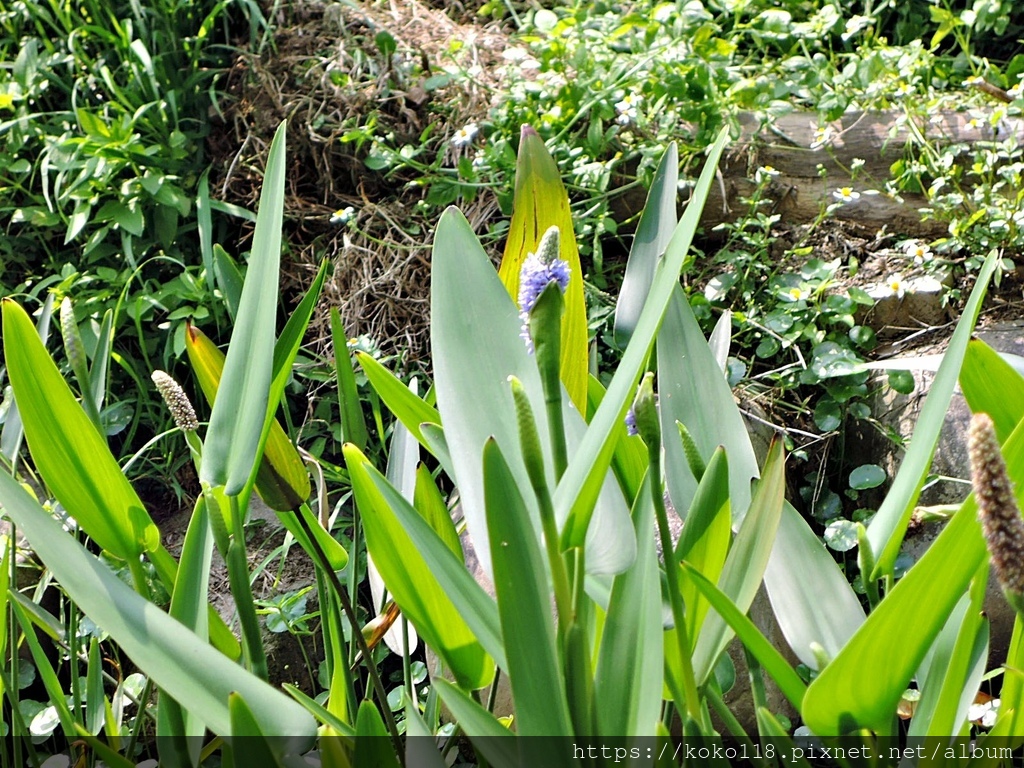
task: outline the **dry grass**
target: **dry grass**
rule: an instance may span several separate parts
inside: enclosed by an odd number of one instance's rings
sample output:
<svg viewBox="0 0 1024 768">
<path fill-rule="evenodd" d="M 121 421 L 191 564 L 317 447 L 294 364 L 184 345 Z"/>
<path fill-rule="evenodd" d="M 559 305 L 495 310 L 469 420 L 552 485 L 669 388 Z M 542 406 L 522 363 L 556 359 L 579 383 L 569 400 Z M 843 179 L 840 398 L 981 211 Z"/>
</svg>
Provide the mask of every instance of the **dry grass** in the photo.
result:
<svg viewBox="0 0 1024 768">
<path fill-rule="evenodd" d="M 335 266 L 312 326 L 317 349 L 329 349 L 328 306 L 339 306 L 349 335 L 368 334 L 388 353 L 402 353 L 408 362 L 424 361 L 428 351 L 430 233 L 434 224 L 422 211 L 423 190 L 409 172 L 386 176 L 368 169 L 364 162 L 369 147 L 346 139 L 373 114 L 378 135 L 393 134 L 392 144 L 418 144 L 428 128 L 427 155 L 442 154 L 447 168 L 458 162 L 449 139 L 463 124 L 485 120 L 494 94 L 500 87 L 494 65 L 508 38 L 500 26 L 470 23 L 473 8 L 455 8 L 459 24 L 441 10 L 415 0 L 349 4 L 295 0 L 271 19 L 274 39 L 261 51 L 242 54 L 229 75 L 228 89 L 235 99 L 225 111 L 225 121 L 210 138 L 215 164 L 213 183 L 221 199 L 255 209 L 270 141 L 280 120 L 289 120 L 289 163 L 286 205 L 287 251 L 283 264 L 282 290 L 291 295 L 307 287 L 321 258 L 330 258 Z M 471 204 L 461 206 L 476 230 L 484 229 L 498 211 L 494 195 L 485 189 Z M 428 93 L 423 86 L 426 78 L 453 64 L 474 75 Z M 382 57 L 374 37 L 384 30 L 396 40 L 398 56 L 417 65 L 410 69 Z M 355 228 L 331 226 L 331 213 L 349 205 L 357 211 Z M 453 53 L 452 40 L 462 45 Z"/>
</svg>

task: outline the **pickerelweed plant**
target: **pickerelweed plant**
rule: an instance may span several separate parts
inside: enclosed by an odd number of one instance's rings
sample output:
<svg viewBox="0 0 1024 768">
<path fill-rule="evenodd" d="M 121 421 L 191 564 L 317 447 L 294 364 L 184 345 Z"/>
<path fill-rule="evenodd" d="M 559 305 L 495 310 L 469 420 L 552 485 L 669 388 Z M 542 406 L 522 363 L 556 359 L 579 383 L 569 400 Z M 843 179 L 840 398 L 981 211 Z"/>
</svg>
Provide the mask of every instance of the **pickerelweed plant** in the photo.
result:
<svg viewBox="0 0 1024 768">
<path fill-rule="evenodd" d="M 935 379 L 906 458 L 882 507 L 858 532 L 860 568 L 871 608 L 868 614 L 820 540 L 784 498 L 783 449 L 776 440 L 759 463 L 725 376 L 729 325 L 706 340 L 677 281 L 727 137 L 722 133 L 711 148 L 683 218 L 676 220 L 678 156 L 673 146 L 663 156 L 636 236 L 614 322 L 625 352 L 606 389 L 589 373 L 582 282 L 567 197 L 542 139 L 528 127 L 522 131 L 517 172 L 517 204 L 501 269 L 495 271 L 464 216 L 449 208 L 436 226 L 432 267 L 433 390 L 422 399 L 367 354 L 356 355 L 375 391 L 398 419 L 386 473 L 369 461 L 352 368 L 344 357 L 337 362 L 347 469 L 369 555 L 391 599 L 367 628 L 359 626 L 354 608 L 357 585 L 337 576 L 350 559 L 309 505 L 311 484 L 295 448 L 273 417 L 323 278 L 323 270 L 274 342 L 285 162 L 283 125 L 272 144 L 250 262 L 226 358 L 194 327 L 186 333 L 194 371 L 213 409 L 205 433 L 169 376 L 154 377 L 184 433 L 203 487 L 178 561 L 162 547 L 160 533 L 111 454 L 98 428 L 58 372 L 27 313 L 10 299 L 3 302 L 3 352 L 34 464 L 51 497 L 106 556 L 97 558 L 14 478 L 0 475 L 0 503 L 75 606 L 114 640 L 159 691 L 155 715 L 161 763 L 200 765 L 217 744 L 202 744 L 207 729 L 221 738 L 228 765 L 277 765 L 311 748 L 318 723 L 324 765 L 445 765 L 433 741 L 442 703 L 487 765 L 597 764 L 592 752 L 558 751 L 534 736 L 564 736 L 583 746 L 617 740 L 640 763 L 671 740 L 676 721 L 687 744 L 707 746 L 727 734 L 739 743 L 794 747 L 792 728 L 767 705 L 763 682 L 770 677 L 810 732 L 820 739 L 852 735 L 872 747 L 874 765 L 891 762 L 879 746 L 898 736 L 897 706 L 912 681 L 922 693 L 908 735 L 953 738 L 973 732 L 968 715 L 987 663 L 987 621 L 980 610 L 988 569 L 985 542 L 970 498 L 919 562 L 896 583 L 893 568 L 958 375 L 973 410 L 989 413 L 1011 477 L 1024 477 L 1024 378 L 970 335 L 996 261 L 989 257 Z M 276 511 L 315 563 L 327 664 L 325 697 L 318 702 L 289 687 L 290 698 L 269 686 L 246 560 L 244 522 L 253 489 Z M 37 647 L 21 594 L 8 588 L 14 557 L 11 536 L 2 556 L 0 596 L 24 633 L 69 743 L 80 740 L 109 764 L 131 765 L 107 712 L 97 644 L 89 646 L 86 706 L 69 705 L 52 665 Z M 735 635 L 745 647 L 756 708 L 756 734 L 747 730 L 723 702 L 723 653 Z M 1002 677 L 1001 705 L 987 738 L 1019 734 L 1024 656 L 1019 618 Z M 407 687 L 398 707 L 389 705 L 370 646 L 399 626 Z M 207 604 L 213 549 L 226 560 L 241 627 L 241 646 Z M 801 676 L 746 616 L 763 582 L 785 639 L 805 669 Z M 440 664 L 423 703 L 411 681 L 413 636 L 424 641 Z M 450 482 L 469 539 L 461 539 L 440 487 L 420 457 L 425 449 Z M 483 576 L 493 584 L 493 596 L 467 568 L 471 546 Z M 339 316 L 332 313 L 336 349 L 345 349 Z M 157 604 L 156 582 L 171 595 L 168 612 Z M 132 587 L 116 577 L 111 561 L 129 569 Z M 17 697 L 15 679 L 4 672 L 4 695 Z M 508 679 L 511 702 L 500 697 L 500 679 Z M 403 709 L 404 741 L 392 708 Z"/>
</svg>

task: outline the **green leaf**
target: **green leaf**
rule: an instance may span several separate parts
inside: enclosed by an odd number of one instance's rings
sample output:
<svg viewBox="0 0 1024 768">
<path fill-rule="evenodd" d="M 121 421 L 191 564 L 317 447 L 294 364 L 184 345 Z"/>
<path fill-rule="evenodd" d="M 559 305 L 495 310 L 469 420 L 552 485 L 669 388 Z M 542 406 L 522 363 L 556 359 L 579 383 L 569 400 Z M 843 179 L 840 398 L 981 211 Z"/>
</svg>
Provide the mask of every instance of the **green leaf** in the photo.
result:
<svg viewBox="0 0 1024 768">
<path fill-rule="evenodd" d="M 650 189 L 631 247 L 615 311 L 614 336 L 616 344 L 625 348 L 638 322 L 653 281 L 658 261 L 668 244 L 677 223 L 676 205 L 678 194 L 678 149 L 673 141 L 663 154 Z"/>
<path fill-rule="evenodd" d="M 236 263 L 226 251 L 218 244 L 213 245 L 214 271 L 216 275 L 216 282 L 222 292 L 229 315 L 233 321 L 237 320 L 239 303 L 243 284 L 243 277 Z"/>
<path fill-rule="evenodd" d="M 35 465 L 50 491 L 87 534 L 102 548 L 125 560 L 137 559 L 154 535 L 159 541 L 159 534 L 133 487 L 124 476 L 106 443 L 81 407 L 46 351 L 27 313 L 13 301 L 5 299 L 2 306 L 4 351 L 8 372 Z"/>
<path fill-rule="evenodd" d="M 607 472 L 616 444 L 616 428 L 624 419 L 641 373 L 646 364 L 651 347 L 671 298 L 695 232 L 722 152 L 728 137 L 728 130 L 722 130 L 711 148 L 690 202 L 667 247 L 664 258 L 659 262 L 648 298 L 629 343 L 606 394 L 592 420 L 586 438 L 570 452 L 570 463 L 557 488 L 554 497 L 558 519 L 567 519 L 562 536 L 563 548 L 583 545 L 601 486 L 599 480 Z"/>
<path fill-rule="evenodd" d="M 973 413 L 986 412 L 992 418 L 998 438 L 1002 442 L 1006 440 L 1024 416 L 1024 377 L 996 351 L 979 339 L 973 338 L 969 341 L 959 377 L 960 386 L 966 400 Z"/>
<path fill-rule="evenodd" d="M 349 353 L 345 334 L 339 311 L 336 307 L 331 307 L 330 317 L 333 347 L 335 355 L 335 369 L 341 425 L 342 442 L 352 443 L 361 450 L 366 450 L 368 434 L 358 393 L 351 357 Z"/>
<path fill-rule="evenodd" d="M 211 296 L 217 286 L 212 227 L 212 217 L 210 207 L 209 168 L 200 177 L 197 188 L 196 209 L 196 217 L 201 256 L 204 267 L 206 283 Z"/>
<path fill-rule="evenodd" d="M 215 733 L 227 735 L 231 730 L 227 696 L 236 691 L 252 705 L 254 716 L 265 734 L 293 737 L 288 743 L 280 742 L 280 749 L 297 750 L 308 749 L 316 732 L 313 721 L 300 706 L 202 641 L 192 632 L 124 584 L 110 568 L 86 550 L 10 476 L 0 472 L 0 499 L 6 511 L 78 608 L 109 633 L 129 658 L 160 688 L 198 714 Z"/>
<path fill-rule="evenodd" d="M 19 452 L 22 439 L 24 435 L 23 424 L 16 400 L 10 404 L 0 435 L 0 453 L 10 462 L 12 467 L 16 466 L 15 458 Z M 44 348 L 48 339 L 55 297 L 54 293 L 48 293 L 36 325 L 37 331 Z"/>
<path fill-rule="evenodd" d="M 940 737 L 959 733 L 966 722 L 969 706 L 974 702 L 988 659 L 989 627 L 983 612 L 983 606 L 989 568 L 986 563 L 976 578 L 970 594 L 964 596 L 953 611 L 929 653 L 924 674 L 918 672 L 918 681 L 923 691 L 908 730 L 909 737 L 934 736 Z"/>
<path fill-rule="evenodd" d="M 219 389 L 222 396 L 214 403 L 205 440 L 200 480 L 211 486 L 224 486 L 227 495 L 238 495 L 247 483 L 257 460 L 269 399 L 272 377 L 283 211 L 285 171 L 285 122 L 281 122 L 271 145 L 253 240 L 252 253 Z"/>
<path fill-rule="evenodd" d="M 256 491 L 270 508 L 279 511 L 290 511 L 300 505 L 310 493 L 310 483 L 307 471 L 296 449 L 277 420 L 272 419 L 254 482 Z M 203 332 L 189 323 L 186 327 L 185 348 L 197 380 L 208 402 L 215 405 L 220 389 L 225 362 L 224 355 Z M 305 537 L 301 535 L 300 540 L 305 542 Z"/>
<path fill-rule="evenodd" d="M 565 312 L 562 323 L 561 358 L 561 377 L 571 400 L 579 411 L 585 410 L 588 370 L 588 327 L 583 286 L 583 274 L 576 242 L 568 195 L 560 177 L 558 166 L 535 130 L 525 124 L 522 130 L 516 168 L 513 213 L 499 275 L 513 301 L 518 301 L 520 273 L 528 253 L 536 251 L 542 236 L 552 226 L 558 226 L 560 238 L 560 258 L 570 266 L 570 280 L 565 292 Z"/>
<path fill-rule="evenodd" d="M 659 571 L 654 541 L 654 511 L 649 487 L 644 484 L 634 503 L 633 518 L 637 542 L 637 557 L 632 566 L 614 579 L 598 654 L 595 678 L 596 706 L 600 733 L 639 736 L 654 736 L 660 708 L 663 672 L 662 607 Z"/>
<path fill-rule="evenodd" d="M 359 706 L 356 722 L 356 734 L 354 756 L 354 766 L 372 766 L 376 768 L 399 768 L 399 764 L 382 718 L 375 705 L 370 700 L 364 700 Z M 249 765 L 259 765 L 259 763 L 252 763 Z"/>
<path fill-rule="evenodd" d="M 371 385 L 388 408 L 395 416 L 427 450 L 432 450 L 421 430 L 421 425 L 425 423 L 440 424 L 441 418 L 437 410 L 429 405 L 422 399 L 411 392 L 408 387 L 370 355 L 363 352 L 356 352 L 356 358 Z"/>
<path fill-rule="evenodd" d="M 271 768 L 281 766 L 281 762 L 270 746 L 260 725 L 242 696 L 232 691 L 229 695 L 229 711 L 231 722 L 231 737 L 228 741 L 235 768 L 248 768 L 252 766 L 267 766 Z"/>
<path fill-rule="evenodd" d="M 296 701 L 321 722 L 331 727 L 336 733 L 331 737 L 340 738 L 345 742 L 347 746 L 353 746 L 346 741 L 355 737 L 355 730 L 313 699 L 309 697 L 293 685 L 285 683 L 282 686 Z"/>
<path fill-rule="evenodd" d="M 908 449 L 883 503 L 867 528 L 868 537 L 876 564 L 870 578 L 875 579 L 891 571 L 901 545 L 911 515 L 930 467 L 933 455 L 973 328 L 977 320 L 988 284 L 997 265 L 997 251 L 993 251 L 986 260 L 978 275 L 977 281 L 949 344 L 924 402 Z"/>
<path fill-rule="evenodd" d="M 676 549 L 674 561 L 686 560 L 698 571 L 714 583 L 718 581 L 725 563 L 731 539 L 731 520 L 729 500 L 729 474 L 727 456 L 724 448 L 719 447 L 713 454 L 698 486 L 688 513 Z M 698 636 L 709 607 L 708 601 L 701 596 L 693 583 L 684 580 L 679 586 L 686 610 L 687 635 L 693 644 Z"/>
<path fill-rule="evenodd" d="M 771 556 L 765 574 L 765 587 L 781 630 L 789 645 L 802 663 L 815 670 L 820 665 L 811 647 L 815 644 L 820 645 L 831 659 L 835 657 L 864 621 L 864 609 L 845 576 L 804 518 L 788 502 L 784 502 L 782 515 Z"/>
<path fill-rule="evenodd" d="M 573 733 L 565 691 L 565 671 L 559 659 L 552 617 L 552 596 L 549 587 L 548 569 L 515 479 L 496 443 L 492 440 L 485 444 L 483 453 L 484 489 L 495 587 L 511 686 L 516 706 L 517 733 L 522 736 L 567 736 Z"/>
<path fill-rule="evenodd" d="M 812 683 L 804 700 L 803 714 L 806 724 L 818 735 L 837 734 L 861 727 L 886 728 L 903 692 L 953 608 L 984 561 L 987 552 L 978 521 L 974 496 L 968 498 L 916 565 L 899 581 L 835 658 Z M 1011 479 L 1024 480 L 1024 429 L 1017 428 L 1004 446 L 1003 452 Z M 865 669 L 874 669 L 870 685 L 863 685 Z M 1024 484 L 1017 482 L 1018 504 L 1024 492 Z"/>
<path fill-rule="evenodd" d="M 800 707 L 807 687 L 775 646 L 768 641 L 755 625 L 725 594 L 688 562 L 684 561 L 681 566 L 685 575 L 685 581 L 690 583 L 710 602 L 714 609 L 729 625 L 746 647 L 775 681 L 780 690 L 798 711 Z"/>
<path fill-rule="evenodd" d="M 865 464 L 857 467 L 850 473 L 849 480 L 849 487 L 856 490 L 864 490 L 874 488 L 879 486 L 886 480 L 886 473 L 880 466 L 873 464 Z"/>
<path fill-rule="evenodd" d="M 399 508 L 422 524 L 430 534 L 436 537 L 419 515 L 353 445 L 349 444 L 343 449 L 356 500 L 362 515 L 368 549 L 396 603 L 426 642 L 445 662 L 462 686 L 473 691 L 488 684 L 493 675 L 493 664 L 453 603 L 448 589 L 440 583 L 414 542 L 423 540 L 411 538 L 396 515 Z M 452 554 L 441 544 L 449 559 Z"/>
<path fill-rule="evenodd" d="M 24 638 L 29 647 L 34 664 L 39 675 L 42 680 L 51 704 L 55 709 L 64 733 L 70 740 L 75 734 L 75 721 L 67 702 L 63 689 L 51 662 L 47 657 L 33 628 L 28 615 L 16 600 L 10 604 L 14 615 L 21 627 Z"/>
<path fill-rule="evenodd" d="M 521 768 L 522 764 L 518 759 L 518 739 L 491 714 L 461 690 L 442 678 L 435 678 L 434 683 L 441 698 L 463 730 L 473 742 L 474 746 L 486 760 L 488 764 L 497 768 Z"/>
<path fill-rule="evenodd" d="M 457 557 L 461 559 L 463 555 L 461 543 L 454 523 L 442 496 L 428 468 L 421 463 L 417 466 L 414 496 L 414 505 L 416 509 L 452 552 Z"/>
<path fill-rule="evenodd" d="M 732 600 L 742 613 L 748 610 L 761 584 L 780 521 L 785 489 L 783 449 L 780 440 L 775 440 L 769 450 L 761 479 L 758 483 L 747 514 L 742 523 L 727 557 L 719 583 L 721 591 Z M 695 647 L 693 661 L 694 672 L 698 685 L 702 685 L 713 670 L 719 655 L 726 647 L 733 633 L 722 617 L 714 613 L 709 613 Z"/>
<path fill-rule="evenodd" d="M 548 434 L 547 413 L 537 362 L 528 352 L 520 334 L 521 322 L 517 311 L 465 217 L 455 209 L 448 209 L 437 224 L 431 275 L 432 350 L 438 406 L 467 525 L 485 573 L 490 571 L 490 552 L 483 500 L 483 482 L 480 458 L 485 442 L 493 437 L 502 448 L 519 487 L 531 487 L 520 452 L 514 405 L 507 381 L 511 374 L 520 380 L 530 398 L 540 434 Z M 608 469 L 607 460 L 600 474 L 595 473 L 595 503 L 593 531 L 578 542 L 587 546 L 585 561 L 589 572 L 616 573 L 629 566 L 634 556 L 632 527 L 627 507 Z M 581 415 L 562 392 L 566 445 L 571 456 L 587 431 Z M 539 539 L 540 522 L 536 499 L 531 495 L 525 502 Z M 541 448 L 550 455 L 550 442 L 544 441 Z M 554 486 L 553 472 L 549 471 L 548 484 Z M 555 466 L 549 455 L 545 466 Z"/>
</svg>

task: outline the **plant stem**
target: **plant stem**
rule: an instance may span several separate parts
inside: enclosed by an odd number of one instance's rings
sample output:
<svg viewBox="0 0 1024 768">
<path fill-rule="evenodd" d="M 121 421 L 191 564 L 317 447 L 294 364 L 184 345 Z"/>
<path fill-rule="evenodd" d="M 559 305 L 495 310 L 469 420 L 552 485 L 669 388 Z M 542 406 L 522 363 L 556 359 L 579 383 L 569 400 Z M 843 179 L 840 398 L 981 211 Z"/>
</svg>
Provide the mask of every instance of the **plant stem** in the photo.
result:
<svg viewBox="0 0 1024 768">
<path fill-rule="evenodd" d="M 229 497 L 232 519 L 232 533 L 227 554 L 227 561 L 230 589 L 236 604 L 236 611 L 239 618 L 245 654 L 250 670 L 264 681 L 269 680 L 268 668 L 259 628 L 259 624 L 249 578 L 248 565 L 244 540 L 244 530 L 237 496 Z"/>
<path fill-rule="evenodd" d="M 685 617 L 678 580 L 679 576 L 678 569 L 673 566 L 673 546 L 662 489 L 661 476 L 661 444 L 648 445 L 649 461 L 649 478 L 653 504 L 655 509 L 666 567 L 668 588 L 679 651 L 683 678 L 682 683 L 685 696 L 685 704 L 689 714 L 694 720 L 699 722 L 701 715 L 700 696 L 697 689 L 690 652 L 690 644 L 685 623 Z M 682 706 L 683 700 L 676 703 Z"/>
<path fill-rule="evenodd" d="M 405 760 L 405 753 L 396 722 L 387 701 L 387 696 L 374 663 L 349 595 L 342 585 L 304 516 L 295 511 L 295 515 L 307 536 L 310 542 L 319 565 L 326 575 L 339 599 L 343 610 L 350 622 L 354 639 L 365 663 L 371 683 L 390 734 L 393 746 L 400 761 L 404 766 Z"/>
</svg>

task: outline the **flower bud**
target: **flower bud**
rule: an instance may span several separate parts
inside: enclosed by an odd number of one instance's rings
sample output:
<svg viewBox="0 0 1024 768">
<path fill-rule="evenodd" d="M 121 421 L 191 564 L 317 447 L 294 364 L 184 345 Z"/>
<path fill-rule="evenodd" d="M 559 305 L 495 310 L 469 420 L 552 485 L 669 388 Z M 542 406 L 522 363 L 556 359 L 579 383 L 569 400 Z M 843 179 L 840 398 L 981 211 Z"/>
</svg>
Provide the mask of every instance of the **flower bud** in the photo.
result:
<svg viewBox="0 0 1024 768">
<path fill-rule="evenodd" d="M 150 375 L 153 381 L 168 407 L 177 426 L 184 432 L 193 432 L 197 430 L 199 425 L 194 409 L 186 394 L 173 378 L 163 371 L 157 370 Z"/>
<path fill-rule="evenodd" d="M 991 419 L 988 414 L 978 413 L 972 418 L 968 438 L 969 453 L 972 475 L 972 482 L 980 520 L 997 579 L 1009 603 L 1020 613 L 1024 613 L 1024 526 Z"/>
</svg>

